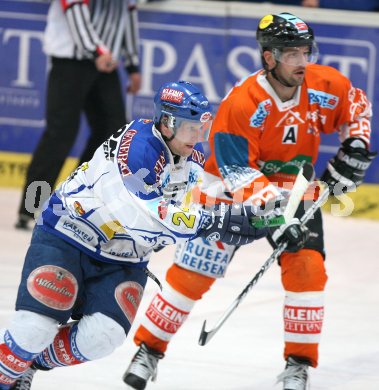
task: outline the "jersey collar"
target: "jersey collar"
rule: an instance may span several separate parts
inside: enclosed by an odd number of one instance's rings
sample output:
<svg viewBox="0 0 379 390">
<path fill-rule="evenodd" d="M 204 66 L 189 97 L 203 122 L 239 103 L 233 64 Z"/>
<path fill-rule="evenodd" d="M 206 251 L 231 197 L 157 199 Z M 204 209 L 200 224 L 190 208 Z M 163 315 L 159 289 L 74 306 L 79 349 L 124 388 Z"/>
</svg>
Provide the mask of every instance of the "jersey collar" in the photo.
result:
<svg viewBox="0 0 379 390">
<path fill-rule="evenodd" d="M 302 86 L 297 87 L 296 91 L 293 98 L 283 103 L 267 79 L 265 73 L 262 73 L 258 75 L 257 80 L 259 84 L 270 96 L 274 101 L 279 111 L 285 111 L 298 105 L 300 100 Z"/>
</svg>

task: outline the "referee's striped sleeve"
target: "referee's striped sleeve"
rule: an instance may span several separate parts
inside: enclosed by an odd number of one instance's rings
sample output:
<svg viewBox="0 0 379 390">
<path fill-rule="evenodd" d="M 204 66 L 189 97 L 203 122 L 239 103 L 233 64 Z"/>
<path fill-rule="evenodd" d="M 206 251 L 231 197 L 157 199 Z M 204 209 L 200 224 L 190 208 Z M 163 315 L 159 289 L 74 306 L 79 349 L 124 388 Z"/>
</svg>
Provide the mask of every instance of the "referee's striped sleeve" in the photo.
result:
<svg viewBox="0 0 379 390">
<path fill-rule="evenodd" d="M 77 47 L 79 52 L 84 52 L 92 54 L 93 57 L 97 57 L 105 52 L 109 51 L 103 43 L 100 38 L 91 22 L 90 12 L 88 6 L 88 0 L 75 1 L 66 0 L 62 0 L 62 3 L 65 14 L 74 42 Z"/>
<path fill-rule="evenodd" d="M 125 62 L 125 66 L 129 72 L 138 71 L 139 69 L 139 50 L 138 45 L 139 41 L 138 22 L 138 13 L 137 8 L 134 1 L 130 1 L 129 6 L 127 12 L 127 20 L 125 25 L 124 48 Z"/>
</svg>

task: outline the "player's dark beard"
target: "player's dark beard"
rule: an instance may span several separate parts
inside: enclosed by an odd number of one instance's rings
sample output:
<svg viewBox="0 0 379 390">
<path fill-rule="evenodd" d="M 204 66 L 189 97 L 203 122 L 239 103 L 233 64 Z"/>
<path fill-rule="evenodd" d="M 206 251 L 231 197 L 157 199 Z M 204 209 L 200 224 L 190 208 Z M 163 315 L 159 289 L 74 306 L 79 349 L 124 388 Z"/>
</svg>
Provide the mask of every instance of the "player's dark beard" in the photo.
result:
<svg viewBox="0 0 379 390">
<path fill-rule="evenodd" d="M 269 71 L 275 79 L 283 85 L 283 86 L 288 87 L 296 87 L 300 85 L 302 85 L 295 82 L 292 83 L 290 82 L 284 78 L 278 75 L 276 71 L 277 67 L 277 66 L 270 70 Z"/>
</svg>

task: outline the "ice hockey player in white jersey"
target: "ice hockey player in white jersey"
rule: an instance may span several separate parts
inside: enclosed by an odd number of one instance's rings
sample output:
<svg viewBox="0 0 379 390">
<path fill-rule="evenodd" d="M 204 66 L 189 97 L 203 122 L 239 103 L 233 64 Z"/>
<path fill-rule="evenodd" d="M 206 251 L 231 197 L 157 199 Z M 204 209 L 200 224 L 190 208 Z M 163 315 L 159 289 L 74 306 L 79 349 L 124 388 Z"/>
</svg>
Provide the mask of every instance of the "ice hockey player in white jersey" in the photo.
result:
<svg viewBox="0 0 379 390">
<path fill-rule="evenodd" d="M 244 211 L 239 214 L 228 207 L 217 213 L 191 202 L 191 190 L 201 181 L 205 156 L 201 141 L 212 120 L 211 107 L 206 97 L 193 85 L 184 81 L 164 84 L 154 98 L 155 112 L 154 120 L 137 119 L 119 130 L 99 147 L 90 161 L 81 165 L 50 197 L 35 227 L 25 260 L 16 303 L 16 311 L 8 327 L 0 330 L 0 389 L 30 389 L 35 370 L 49 370 L 56 367 L 75 365 L 107 356 L 125 340 L 137 311 L 149 272 L 146 267 L 153 250 L 168 245 L 183 242 L 196 236 L 215 237 L 230 244 L 246 244 L 265 235 L 265 230 L 257 230 L 249 226 L 249 214 Z"/>
</svg>

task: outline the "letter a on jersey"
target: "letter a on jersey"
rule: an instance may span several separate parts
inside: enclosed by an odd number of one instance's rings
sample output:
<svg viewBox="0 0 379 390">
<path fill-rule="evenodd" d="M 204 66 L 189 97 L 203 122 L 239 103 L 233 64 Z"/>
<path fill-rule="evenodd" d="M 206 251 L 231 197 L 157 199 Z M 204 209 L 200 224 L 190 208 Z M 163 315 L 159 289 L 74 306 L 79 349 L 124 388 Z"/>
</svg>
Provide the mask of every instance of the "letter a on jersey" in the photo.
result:
<svg viewBox="0 0 379 390">
<path fill-rule="evenodd" d="M 296 144 L 297 140 L 298 129 L 298 125 L 288 125 L 284 127 L 282 142 L 284 144 Z"/>
<path fill-rule="evenodd" d="M 283 131 L 282 144 L 297 144 L 298 129 L 299 125 L 301 125 L 305 123 L 303 119 L 301 119 L 299 112 L 295 111 L 289 110 L 280 120 L 275 127 L 283 127 Z"/>
</svg>

